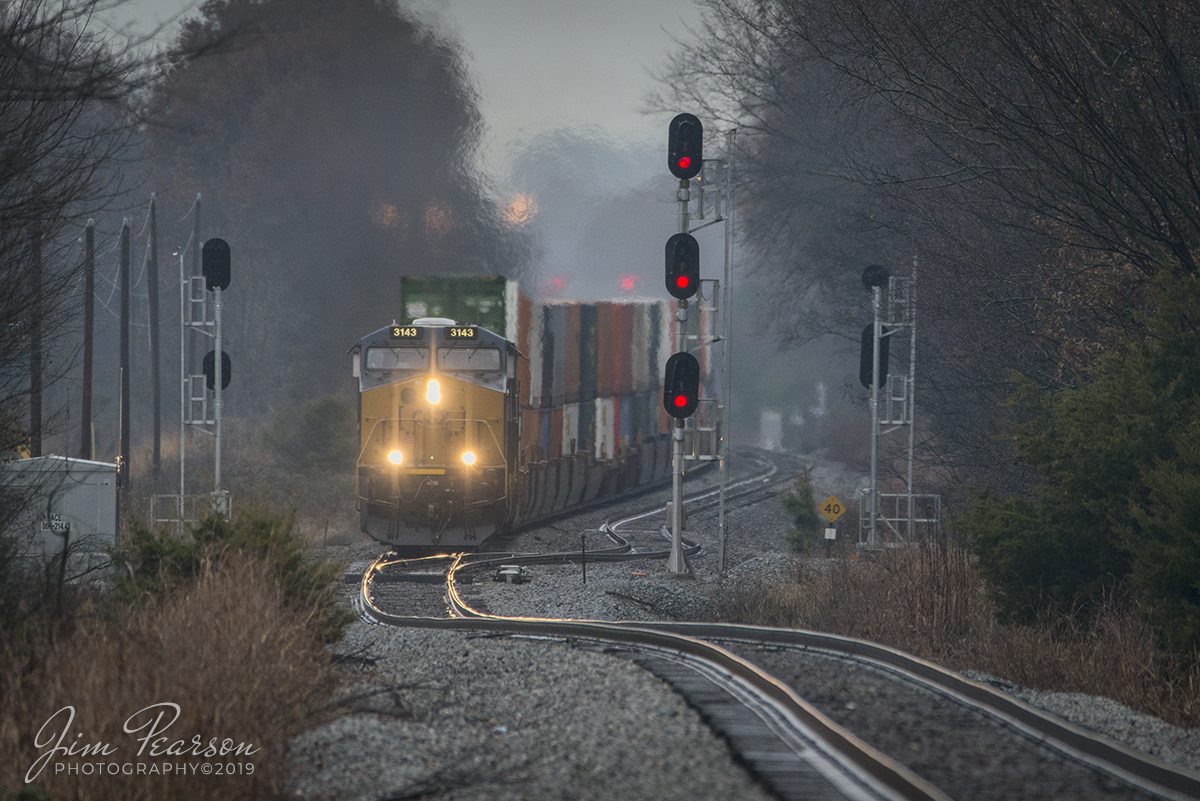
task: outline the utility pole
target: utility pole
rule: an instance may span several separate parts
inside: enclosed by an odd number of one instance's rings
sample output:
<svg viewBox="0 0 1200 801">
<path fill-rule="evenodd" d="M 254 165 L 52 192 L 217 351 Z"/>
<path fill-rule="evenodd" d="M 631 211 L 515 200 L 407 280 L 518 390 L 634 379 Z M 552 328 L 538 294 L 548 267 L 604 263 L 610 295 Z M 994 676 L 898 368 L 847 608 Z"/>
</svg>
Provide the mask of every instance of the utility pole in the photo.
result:
<svg viewBox="0 0 1200 801">
<path fill-rule="evenodd" d="M 118 485 L 124 488 L 128 488 L 130 481 L 129 461 L 130 457 L 130 270 L 130 230 L 129 221 L 126 217 L 123 221 L 120 243 L 120 333 L 119 337 L 120 357 L 120 438 L 118 464 Z"/>
<path fill-rule="evenodd" d="M 161 394 L 159 297 L 158 274 L 158 243 L 155 193 L 151 193 L 150 202 L 150 239 L 148 281 L 149 326 L 152 390 L 153 448 L 153 480 L 154 490 L 158 491 L 161 469 Z"/>
<path fill-rule="evenodd" d="M 31 290 L 30 377 L 30 440 L 29 449 L 31 457 L 40 457 L 42 453 L 42 307 L 43 278 L 41 228 L 36 222 L 33 227 L 31 240 L 32 250 Z"/>
<path fill-rule="evenodd" d="M 95 458 L 93 444 L 92 415 L 93 362 L 94 340 L 94 221 L 89 218 L 85 230 L 85 248 L 84 267 L 85 279 L 84 302 L 84 335 L 81 425 L 81 458 L 90 460 Z"/>
</svg>

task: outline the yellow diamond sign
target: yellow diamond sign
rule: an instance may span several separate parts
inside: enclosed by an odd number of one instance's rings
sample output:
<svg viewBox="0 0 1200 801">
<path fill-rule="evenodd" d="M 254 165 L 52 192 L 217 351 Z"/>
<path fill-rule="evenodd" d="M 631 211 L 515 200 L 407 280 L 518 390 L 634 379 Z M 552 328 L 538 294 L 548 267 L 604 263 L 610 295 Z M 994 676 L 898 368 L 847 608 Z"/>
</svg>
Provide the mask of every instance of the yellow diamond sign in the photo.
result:
<svg viewBox="0 0 1200 801">
<path fill-rule="evenodd" d="M 830 523 L 834 522 L 845 512 L 845 508 L 835 495 L 831 495 L 828 499 L 821 504 L 820 511 Z"/>
</svg>

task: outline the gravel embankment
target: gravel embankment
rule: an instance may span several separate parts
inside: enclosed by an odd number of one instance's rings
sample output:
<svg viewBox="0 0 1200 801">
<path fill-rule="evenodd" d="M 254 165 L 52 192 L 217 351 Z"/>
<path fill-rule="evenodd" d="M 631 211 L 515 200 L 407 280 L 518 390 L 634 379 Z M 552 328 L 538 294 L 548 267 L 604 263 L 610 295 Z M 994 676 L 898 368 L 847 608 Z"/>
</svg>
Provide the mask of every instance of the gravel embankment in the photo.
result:
<svg viewBox="0 0 1200 801">
<path fill-rule="evenodd" d="M 341 647 L 369 653 L 375 661 L 357 690 L 377 693 L 361 711 L 299 738 L 292 753 L 302 771 L 297 796 L 307 798 L 369 799 L 431 797 L 464 801 L 468 799 L 770 799 L 749 773 L 735 765 L 728 748 L 677 695 L 651 674 L 624 660 L 569 647 L 515 639 L 474 637 L 448 632 L 391 629 L 355 624 Z"/>
<path fill-rule="evenodd" d="M 366 661 L 358 690 L 374 692 L 354 713 L 300 738 L 294 753 L 301 770 L 297 796 L 366 799 L 418 796 L 452 799 L 515 798 L 762 798 L 770 796 L 733 759 L 728 749 L 664 683 L 627 661 L 563 645 L 431 631 L 397 630 L 357 623 L 337 650 Z M 531 566 L 531 582 L 519 585 L 481 580 L 462 591 L 470 604 L 495 614 L 622 620 L 700 619 L 709 616 L 727 595 L 788 573 L 785 533 L 789 524 L 778 503 L 770 501 L 728 514 L 728 571 L 716 575 L 716 512 L 691 520 L 688 536 L 701 542 L 708 552 L 693 563 L 695 579 L 668 577 L 663 562 L 588 563 L 586 585 L 579 565 Z M 1005 687 L 1028 702 L 1171 762 L 1200 770 L 1200 730 L 1183 731 L 1105 700 Z M 496 548 L 518 552 L 578 550 L 582 532 L 589 550 L 604 547 L 598 525 L 622 512 L 611 510 L 604 514 L 586 514 L 514 536 Z M 813 471 L 819 501 L 832 492 L 849 504 L 855 478 L 827 468 Z M 378 555 L 379 545 L 359 544 L 338 555 L 348 561 Z M 629 510 L 647 507 L 650 498 L 624 504 Z M 846 521 L 841 531 L 850 536 L 853 521 Z M 735 474 L 751 466 L 735 465 Z"/>
</svg>

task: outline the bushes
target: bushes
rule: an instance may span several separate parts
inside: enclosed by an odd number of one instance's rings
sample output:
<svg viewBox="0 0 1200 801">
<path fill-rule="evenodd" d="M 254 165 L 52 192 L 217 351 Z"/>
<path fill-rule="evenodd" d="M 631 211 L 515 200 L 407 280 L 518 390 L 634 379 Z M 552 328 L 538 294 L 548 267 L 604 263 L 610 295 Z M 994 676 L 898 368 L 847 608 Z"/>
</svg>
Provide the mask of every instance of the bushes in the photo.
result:
<svg viewBox="0 0 1200 801">
<path fill-rule="evenodd" d="M 788 533 L 788 541 L 794 551 L 803 552 L 816 546 L 819 540 L 820 523 L 809 471 L 805 469 L 797 478 L 792 489 L 780 496 L 784 509 L 794 519 L 794 524 Z"/>
<path fill-rule="evenodd" d="M 1200 725 L 1200 664 L 1183 664 L 1158 650 L 1145 620 L 1127 600 L 1111 595 L 1098 601 L 1087 619 L 1044 612 L 1030 625 L 999 625 L 994 608 L 967 552 L 952 541 L 926 541 L 920 545 L 865 554 L 863 559 L 801 565 L 793 580 L 728 599 L 721 618 L 731 622 L 807 629 L 872 640 L 936 662 L 954 670 L 978 670 L 1028 687 L 1103 695 L 1182 727 Z"/>
<path fill-rule="evenodd" d="M 113 557 L 118 567 L 111 592 L 67 584 L 60 602 L 46 603 L 48 580 L 37 571 L 23 571 L 0 550 L 0 586 L 30 590 L 20 614 L 0 614 L 0 763 L 14 768 L 0 778 L 0 797 L 128 799 L 282 797 L 289 776 L 286 749 L 291 738 L 326 715 L 335 680 L 326 643 L 340 634 L 353 615 L 335 604 L 340 567 L 308 559 L 292 531 L 292 518 L 260 510 L 248 510 L 231 524 L 219 518 L 208 518 L 183 538 L 136 527 Z M 46 749 L 35 746 L 35 735 L 55 712 L 69 706 L 75 709 L 70 732 L 82 735 L 80 742 L 113 744 L 118 750 L 81 759 L 62 755 L 60 764 L 119 762 L 89 772 L 44 768 L 28 788 L 21 782 Z M 168 732 L 183 739 L 187 752 L 170 756 L 139 755 L 139 740 L 122 729 L 129 716 L 154 704 L 176 704 L 180 715 Z M 239 772 L 227 777 L 204 771 L 201 763 L 228 762 L 193 753 L 193 738 L 248 744 L 254 751 L 233 759 Z M 126 773 L 124 764 L 139 764 L 153 772 Z M 193 764 L 192 773 L 180 776 L 175 764 Z"/>
<path fill-rule="evenodd" d="M 264 435 L 264 445 L 289 469 L 295 472 L 318 470 L 351 473 L 358 451 L 357 427 L 353 403 L 342 396 L 329 395 L 310 402 L 301 407 L 290 407 L 272 412 L 270 425 Z"/>
<path fill-rule="evenodd" d="M 1016 425 L 1014 443 L 1021 460 L 1035 467 L 1046 480 L 1032 499 L 1000 498 L 980 492 L 971 510 L 958 521 L 958 528 L 968 535 L 982 572 L 1007 620 L 1028 622 L 1044 611 L 1091 613 L 1106 595 L 1121 587 L 1139 590 L 1161 645 L 1184 657 L 1200 648 L 1200 507 L 1200 372 L 1197 367 L 1200 350 L 1200 279 L 1190 277 L 1163 282 L 1155 293 L 1156 313 L 1147 320 L 1148 333 L 1144 341 L 1128 344 L 1123 353 L 1101 356 L 1076 387 L 1041 393 L 1027 381 L 1012 402 L 1023 421 Z"/>
<path fill-rule="evenodd" d="M 217 516 L 206 518 L 187 536 L 181 538 L 137 527 L 126 537 L 126 545 L 114 553 L 114 562 L 123 566 L 114 584 L 118 594 L 127 600 L 159 595 L 182 580 L 194 579 L 235 553 L 255 557 L 270 565 L 274 579 L 279 586 L 287 603 L 305 612 L 326 642 L 338 639 L 353 617 L 351 613 L 336 605 L 336 590 L 342 566 L 326 561 L 309 559 L 294 532 L 294 517 L 274 514 L 259 508 L 240 512 L 232 524 Z"/>
<path fill-rule="evenodd" d="M 97 608 L 78 617 L 72 634 L 38 642 L 0 642 L 0 761 L 10 768 L 0 780 L 0 799 L 21 792 L 32 798 L 163 799 L 282 798 L 287 782 L 286 747 L 291 738 L 318 720 L 334 685 L 329 654 L 304 615 L 298 614 L 277 583 L 271 562 L 232 550 L 219 560 L 207 562 L 191 580 L 165 587 L 152 605 Z M 200 757 L 189 751 L 180 757 L 139 754 L 137 739 L 122 730 L 126 719 L 150 705 L 177 703 L 180 717 L 166 730 L 191 746 L 193 736 L 248 744 L 254 753 L 222 759 Z M 114 745 L 116 752 L 79 758 L 60 756 L 56 762 L 77 767 L 74 772 L 47 765 L 24 790 L 21 783 L 45 749 L 34 748 L 33 737 L 52 714 L 68 706 L 76 708 L 70 731 L 82 735 L 78 742 Z M 236 762 L 238 769 L 232 777 L 198 772 L 202 763 Z M 82 762 L 118 764 L 82 774 Z M 148 771 L 127 773 L 120 767 L 140 764 Z M 193 773 L 180 773 L 176 764 L 194 764 Z"/>
</svg>

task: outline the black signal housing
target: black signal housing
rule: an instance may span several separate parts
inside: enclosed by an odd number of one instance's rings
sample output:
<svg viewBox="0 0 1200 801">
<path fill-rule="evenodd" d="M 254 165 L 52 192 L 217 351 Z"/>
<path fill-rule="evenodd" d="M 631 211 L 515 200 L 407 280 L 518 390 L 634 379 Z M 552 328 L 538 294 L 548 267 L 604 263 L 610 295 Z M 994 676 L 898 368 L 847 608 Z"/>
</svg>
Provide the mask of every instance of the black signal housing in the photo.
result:
<svg viewBox="0 0 1200 801">
<path fill-rule="evenodd" d="M 663 404 L 668 414 L 677 419 L 687 418 L 695 413 L 699 400 L 700 367 L 695 355 L 683 352 L 673 354 L 668 360 L 665 369 Z"/>
<path fill-rule="evenodd" d="M 681 113 L 672 119 L 669 128 L 668 155 L 668 166 L 671 173 L 679 179 L 690 179 L 699 174 L 703 165 L 703 125 L 696 116 L 688 113 Z"/>
</svg>

